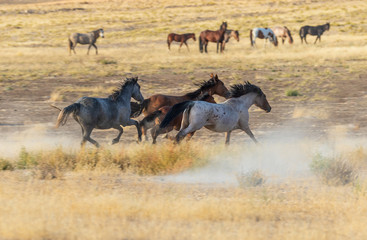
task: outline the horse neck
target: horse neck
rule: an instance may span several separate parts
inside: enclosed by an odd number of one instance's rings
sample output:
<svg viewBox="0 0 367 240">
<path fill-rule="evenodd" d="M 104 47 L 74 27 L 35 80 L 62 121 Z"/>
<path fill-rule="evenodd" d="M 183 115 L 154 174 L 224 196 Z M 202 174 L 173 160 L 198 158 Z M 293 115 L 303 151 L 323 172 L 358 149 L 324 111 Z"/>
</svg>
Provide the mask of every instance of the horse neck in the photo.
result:
<svg viewBox="0 0 367 240">
<path fill-rule="evenodd" d="M 100 30 L 95 30 L 97 31 L 93 31 L 93 33 L 96 39 L 100 36 Z"/>
<path fill-rule="evenodd" d="M 257 93 L 250 92 L 252 93 L 249 93 L 237 98 L 234 98 L 230 99 L 230 104 L 232 104 L 234 108 L 238 110 L 239 111 L 243 110 L 247 110 L 254 104 Z"/>
<path fill-rule="evenodd" d="M 182 96 L 184 98 L 190 100 L 196 99 L 202 92 L 201 88 L 198 89 L 192 92 L 186 94 Z"/>
<path fill-rule="evenodd" d="M 134 85 L 130 84 L 126 86 L 121 90 L 121 91 L 116 101 L 119 102 L 130 102 L 130 100 L 132 96 L 132 90 L 133 86 Z"/>
</svg>

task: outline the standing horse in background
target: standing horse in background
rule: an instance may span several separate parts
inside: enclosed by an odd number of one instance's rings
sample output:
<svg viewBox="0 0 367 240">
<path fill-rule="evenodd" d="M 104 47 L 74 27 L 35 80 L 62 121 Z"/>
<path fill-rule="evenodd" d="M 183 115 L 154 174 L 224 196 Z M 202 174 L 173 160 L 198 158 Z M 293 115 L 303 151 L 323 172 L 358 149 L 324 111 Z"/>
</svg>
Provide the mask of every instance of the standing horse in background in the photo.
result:
<svg viewBox="0 0 367 240">
<path fill-rule="evenodd" d="M 265 39 L 265 45 L 267 41 L 267 39 L 275 45 L 273 46 L 278 46 L 278 42 L 277 38 L 272 30 L 268 28 L 255 28 L 251 30 L 250 31 L 250 36 L 251 46 L 256 46 L 256 38 Z"/>
<path fill-rule="evenodd" d="M 198 130 L 204 127 L 215 132 L 226 132 L 226 139 L 225 143 L 229 144 L 231 132 L 236 129 L 241 129 L 247 133 L 256 144 L 257 141 L 250 129 L 248 124 L 249 118 L 249 114 L 248 109 L 254 104 L 267 112 L 271 112 L 271 107 L 268 102 L 265 95 L 260 88 L 248 82 L 244 84 L 237 84 L 232 86 L 230 91 L 231 95 L 230 99 L 222 103 L 216 104 L 200 101 L 187 101 L 174 105 L 160 124 L 160 128 L 164 128 L 177 116 L 183 112 L 183 117 L 180 130 L 176 137 L 176 141 L 179 142 L 188 134 Z"/>
<path fill-rule="evenodd" d="M 229 92 L 223 82 L 219 79 L 217 75 L 210 74 L 212 78 L 199 84 L 199 88 L 194 91 L 181 96 L 171 96 L 167 95 L 159 94 L 154 95 L 144 100 L 140 107 L 139 111 L 132 114 L 135 117 L 139 116 L 142 112 L 146 116 L 146 120 L 143 119 L 140 123 L 143 135 L 145 136 L 145 141 L 147 139 L 146 131 L 155 125 L 150 123 L 157 115 L 156 111 L 163 107 L 167 106 L 171 106 L 178 103 L 189 100 L 193 100 L 198 99 L 199 96 L 207 92 L 211 96 L 216 94 L 223 97 L 228 98 L 229 96 Z"/>
<path fill-rule="evenodd" d="M 100 36 L 103 38 L 104 38 L 104 31 L 103 29 L 99 29 L 86 34 L 80 33 L 72 33 L 68 39 L 69 45 L 69 55 L 71 54 L 71 50 L 75 51 L 74 52 L 76 55 L 75 48 L 77 44 L 77 43 L 85 45 L 85 44 L 89 44 L 87 55 L 89 55 L 89 52 L 92 45 L 96 50 L 96 54 L 98 54 L 98 50 L 96 45 L 95 44 L 97 40 Z"/>
<path fill-rule="evenodd" d="M 232 37 L 237 40 L 238 43 L 239 41 L 239 34 L 238 30 L 229 30 L 227 29 L 224 36 L 223 49 L 224 52 L 225 48 L 225 44 L 228 43 L 229 39 Z"/>
<path fill-rule="evenodd" d="M 131 111 L 130 101 L 131 97 L 140 102 L 142 102 L 144 99 L 140 91 L 140 86 L 137 82 L 139 78 L 132 78 L 124 80 L 119 89 L 115 90 L 108 98 L 104 98 L 82 97 L 74 103 L 62 109 L 57 119 L 56 128 L 65 124 L 69 115 L 73 114 L 74 119 L 81 125 L 83 138 L 81 142 L 82 148 L 88 140 L 98 148 L 100 144 L 90 137 L 91 133 L 94 128 L 101 129 L 108 129 L 113 128 L 119 130 L 119 134 L 112 142 L 112 144 L 118 143 L 123 132 L 123 128 L 120 126 L 128 126 L 135 125 L 138 132 L 138 140 L 141 141 L 141 133 L 138 122 L 136 120 L 130 119 Z"/>
<path fill-rule="evenodd" d="M 323 25 L 313 26 L 305 26 L 301 27 L 299 33 L 301 40 L 302 44 L 304 39 L 306 44 L 308 44 L 306 38 L 307 34 L 314 36 L 318 35 L 314 43 L 315 44 L 319 38 L 319 42 L 321 42 L 321 35 L 322 35 L 324 31 L 329 31 L 330 27 L 330 25 L 331 24 L 327 23 Z"/>
<path fill-rule="evenodd" d="M 195 41 L 196 41 L 196 38 L 194 33 L 188 33 L 180 35 L 181 34 L 170 33 L 167 38 L 168 49 L 170 50 L 170 46 L 172 42 L 173 41 L 180 42 L 179 50 L 179 52 L 183 44 L 185 44 L 188 50 L 189 51 L 190 51 L 188 46 L 186 42 L 187 40 L 191 38 Z"/>
<path fill-rule="evenodd" d="M 293 39 L 290 31 L 286 26 L 282 27 L 277 26 L 277 27 L 272 28 L 272 30 L 277 38 L 279 39 L 280 37 L 282 40 L 282 44 L 284 44 L 286 38 L 287 39 L 288 39 L 289 44 L 293 44 Z"/>
<path fill-rule="evenodd" d="M 227 22 L 222 22 L 222 23 L 219 30 L 215 31 L 209 30 L 202 31 L 200 34 L 199 41 L 199 49 L 202 54 L 204 50 L 204 48 L 203 50 L 205 44 L 205 51 L 207 54 L 207 50 L 208 42 L 216 42 L 217 44 L 217 52 L 218 54 L 219 45 L 220 43 L 220 50 L 221 54 L 223 51 L 223 47 L 224 37 L 227 27 Z"/>
</svg>

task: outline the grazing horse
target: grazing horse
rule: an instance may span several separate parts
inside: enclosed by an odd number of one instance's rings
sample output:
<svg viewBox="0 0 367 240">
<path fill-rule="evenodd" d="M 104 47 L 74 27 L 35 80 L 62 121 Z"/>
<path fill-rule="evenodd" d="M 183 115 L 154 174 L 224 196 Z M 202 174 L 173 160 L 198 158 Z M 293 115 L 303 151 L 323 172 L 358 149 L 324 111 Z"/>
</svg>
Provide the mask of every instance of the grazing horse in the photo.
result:
<svg viewBox="0 0 367 240">
<path fill-rule="evenodd" d="M 141 126 L 141 131 L 146 133 L 149 128 L 152 128 L 151 133 L 151 134 L 153 141 L 152 143 L 155 144 L 158 136 L 163 133 L 168 133 L 174 129 L 178 131 L 180 129 L 182 118 L 182 114 L 179 115 L 172 121 L 170 123 L 166 128 L 162 129 L 159 128 L 159 125 L 171 108 L 171 106 L 163 106 L 156 111 L 151 114 L 147 116 L 139 122 L 140 128 Z M 204 93 L 204 94 L 196 100 L 200 101 L 204 101 L 214 103 L 216 103 L 213 97 L 207 93 Z M 188 141 L 194 135 L 194 131 L 193 132 L 189 134 L 189 136 Z"/>
<path fill-rule="evenodd" d="M 216 104 L 200 101 L 187 101 L 174 105 L 160 124 L 160 128 L 165 128 L 178 115 L 183 112 L 183 117 L 180 130 L 176 137 L 176 141 L 178 142 L 188 134 L 205 127 L 210 130 L 216 132 L 226 132 L 226 139 L 225 143 L 229 145 L 231 132 L 236 129 L 241 129 L 247 133 L 256 144 L 257 142 L 248 125 L 249 117 L 248 109 L 254 104 L 267 112 L 271 112 L 271 107 L 268 102 L 265 95 L 260 88 L 247 82 L 248 83 L 232 85 L 230 90 L 231 98 L 222 103 Z"/>
<path fill-rule="evenodd" d="M 170 50 L 170 46 L 172 42 L 173 41 L 180 42 L 179 50 L 179 52 L 183 44 L 185 44 L 188 50 L 189 51 L 190 51 L 188 46 L 186 42 L 187 40 L 191 38 L 195 41 L 196 41 L 196 38 L 194 33 L 188 33 L 180 35 L 181 34 L 170 33 L 167 38 L 168 49 Z"/>
<path fill-rule="evenodd" d="M 207 47 L 209 42 L 216 42 L 217 44 L 217 52 L 218 54 L 219 45 L 220 43 L 220 50 L 221 54 L 223 51 L 223 47 L 224 37 L 227 27 L 227 22 L 223 22 L 219 30 L 215 31 L 209 30 L 202 31 L 200 34 L 199 41 L 199 48 L 201 53 L 203 53 L 204 49 L 203 49 L 205 45 L 205 51 L 207 54 Z"/>
<path fill-rule="evenodd" d="M 328 31 L 330 29 L 330 25 L 331 24 L 327 23 L 323 25 L 313 26 L 302 26 L 300 29 L 299 33 L 301 40 L 302 44 L 304 39 L 307 45 L 306 35 L 309 34 L 313 36 L 316 36 L 317 34 L 317 37 L 314 43 L 315 44 L 319 38 L 319 42 L 321 42 L 321 35 L 322 35 L 324 31 Z"/>
<path fill-rule="evenodd" d="M 146 117 L 158 110 L 162 107 L 167 106 L 171 106 L 178 103 L 189 100 L 194 100 L 198 98 L 202 94 L 207 93 L 211 96 L 216 94 L 223 97 L 228 98 L 229 96 L 229 92 L 223 82 L 219 79 L 217 75 L 211 74 L 211 78 L 207 81 L 200 83 L 198 89 L 194 91 L 181 96 L 174 96 L 159 94 L 154 95 L 144 100 L 140 107 L 134 109 L 140 109 L 132 113 L 133 116 L 136 117 L 143 113 Z M 142 128 L 142 133 L 145 137 L 147 141 L 146 128 Z"/>
<path fill-rule="evenodd" d="M 121 84 L 120 88 L 114 91 L 108 98 L 104 98 L 82 97 L 74 103 L 62 109 L 57 119 L 56 128 L 65 124 L 69 115 L 73 114 L 74 119 L 81 125 L 83 138 L 81 142 L 82 148 L 88 140 L 97 147 L 99 147 L 98 143 L 90 137 L 91 133 L 94 128 L 101 129 L 108 129 L 113 128 L 119 130 L 119 134 L 112 142 L 112 144 L 118 143 L 123 132 L 123 128 L 120 126 L 128 126 L 135 125 L 137 129 L 139 142 L 141 139 L 141 133 L 138 122 L 130 118 L 131 111 L 130 102 L 131 97 L 140 102 L 142 102 L 144 99 L 140 91 L 140 86 L 137 82 L 139 78 L 128 78 Z"/>
<path fill-rule="evenodd" d="M 85 34 L 81 33 L 72 33 L 68 39 L 69 45 L 69 55 L 71 54 L 71 50 L 75 51 L 74 52 L 76 55 L 75 48 L 77 44 L 77 43 L 82 44 L 89 44 L 87 55 L 89 55 L 89 52 L 92 45 L 96 50 L 96 54 L 98 54 L 98 50 L 96 45 L 95 44 L 99 36 L 100 37 L 104 38 L 104 31 L 103 29 L 99 29 Z"/>
<path fill-rule="evenodd" d="M 224 36 L 223 49 L 224 52 L 225 48 L 225 44 L 228 43 L 229 39 L 232 37 L 237 40 L 238 43 L 239 41 L 239 34 L 238 30 L 229 30 L 227 29 Z"/>
<path fill-rule="evenodd" d="M 277 46 L 278 45 L 278 41 L 277 38 L 274 33 L 270 28 L 255 28 L 251 30 L 250 31 L 250 36 L 251 46 L 256 46 L 256 38 L 265 39 L 265 44 L 267 41 L 267 39 L 275 45 L 273 46 Z"/>
<path fill-rule="evenodd" d="M 288 39 L 289 44 L 293 44 L 293 39 L 290 31 L 286 26 L 282 27 L 277 26 L 277 27 L 272 28 L 272 30 L 277 38 L 281 38 L 282 40 L 282 44 L 284 44 L 286 38 L 287 39 Z"/>
</svg>

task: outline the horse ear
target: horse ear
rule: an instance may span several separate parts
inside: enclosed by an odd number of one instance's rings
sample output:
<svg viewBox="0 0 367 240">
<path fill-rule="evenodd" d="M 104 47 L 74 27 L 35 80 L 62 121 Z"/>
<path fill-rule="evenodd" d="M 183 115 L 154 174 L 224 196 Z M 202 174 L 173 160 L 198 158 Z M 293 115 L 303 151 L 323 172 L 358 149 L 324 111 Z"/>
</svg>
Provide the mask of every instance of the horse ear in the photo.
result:
<svg viewBox="0 0 367 240">
<path fill-rule="evenodd" d="M 212 72 L 210 76 L 212 79 L 214 76 L 214 74 Z"/>
<path fill-rule="evenodd" d="M 218 75 L 216 73 L 215 78 L 215 80 L 218 81 L 219 79 L 218 80 Z"/>
</svg>

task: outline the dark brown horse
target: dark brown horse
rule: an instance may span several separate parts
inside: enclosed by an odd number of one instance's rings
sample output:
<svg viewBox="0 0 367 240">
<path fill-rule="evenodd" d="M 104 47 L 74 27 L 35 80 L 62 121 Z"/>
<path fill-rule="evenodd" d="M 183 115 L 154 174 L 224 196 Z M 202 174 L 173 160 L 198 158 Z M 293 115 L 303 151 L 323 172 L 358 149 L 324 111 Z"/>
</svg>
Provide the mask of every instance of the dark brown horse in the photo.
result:
<svg viewBox="0 0 367 240">
<path fill-rule="evenodd" d="M 205 81 L 200 84 L 198 89 L 194 91 L 181 96 L 174 96 L 159 94 L 154 95 L 144 100 L 142 104 L 139 105 L 139 107 L 133 107 L 132 111 L 136 110 L 131 114 L 135 117 L 139 116 L 142 112 L 146 117 L 162 107 L 167 106 L 171 106 L 178 103 L 189 100 L 194 100 L 198 98 L 201 94 L 207 93 L 211 96 L 216 94 L 223 97 L 228 98 L 229 96 L 229 92 L 222 81 L 215 75 L 211 74 L 211 78 L 207 81 Z M 143 132 L 143 136 L 147 133 Z"/>
<path fill-rule="evenodd" d="M 164 129 L 159 128 L 159 125 L 171 108 L 171 106 L 165 106 L 160 108 L 156 111 L 149 115 L 139 122 L 140 127 L 142 132 L 146 133 L 149 128 L 152 128 L 151 133 L 151 134 L 153 141 L 152 143 L 155 144 L 157 138 L 160 134 L 172 132 L 170 131 L 174 130 L 179 131 L 181 126 L 182 118 L 182 114 L 178 115 L 175 119 L 170 122 L 167 127 L 163 128 Z M 206 93 L 198 98 L 197 101 L 204 101 L 212 103 L 216 103 L 213 97 L 207 93 Z M 187 140 L 191 139 L 195 132 L 193 132 L 189 134 Z"/>
<path fill-rule="evenodd" d="M 321 35 L 322 35 L 324 31 L 328 31 L 330 29 L 330 25 L 331 24 L 327 23 L 323 25 L 313 26 L 305 26 L 301 27 L 299 33 L 301 40 L 302 44 L 304 39 L 307 45 L 306 37 L 308 33 L 309 34 L 313 36 L 316 36 L 317 34 L 317 37 L 314 43 L 315 44 L 319 38 L 319 42 L 321 42 Z"/>
<path fill-rule="evenodd" d="M 215 31 L 209 30 L 202 31 L 200 34 L 199 41 L 199 48 L 201 53 L 203 53 L 204 49 L 204 45 L 205 47 L 205 51 L 207 54 L 207 46 L 209 42 L 216 42 L 217 44 L 217 52 L 218 54 L 219 45 L 220 43 L 220 51 L 222 54 L 223 50 L 223 46 L 225 33 L 227 29 L 227 22 L 223 22 L 219 30 Z"/>
<path fill-rule="evenodd" d="M 89 44 L 88 50 L 87 54 L 89 55 L 90 48 L 93 46 L 95 48 L 96 52 L 96 54 L 98 54 L 98 50 L 96 45 L 95 44 L 97 40 L 100 36 L 103 38 L 104 38 L 104 31 L 103 29 L 99 29 L 85 34 L 81 33 L 73 33 L 69 36 L 68 40 L 69 44 L 69 55 L 71 54 L 71 50 L 73 50 L 74 54 L 76 54 L 75 49 L 75 48 L 78 43 L 81 44 Z"/>
<path fill-rule="evenodd" d="M 286 38 L 287 39 L 288 39 L 289 44 L 291 44 L 293 43 L 293 39 L 290 31 L 286 26 L 282 27 L 277 26 L 277 27 L 272 28 L 273 31 L 276 37 L 282 39 L 282 44 L 284 44 Z"/>
<path fill-rule="evenodd" d="M 170 50 L 170 46 L 172 42 L 173 41 L 180 42 L 179 50 L 179 52 L 183 44 L 185 44 L 188 50 L 189 51 L 190 51 L 188 46 L 186 42 L 187 40 L 191 38 L 195 41 L 196 41 L 196 38 L 194 33 L 179 34 L 171 33 L 170 33 L 167 38 L 168 49 Z"/>
</svg>

